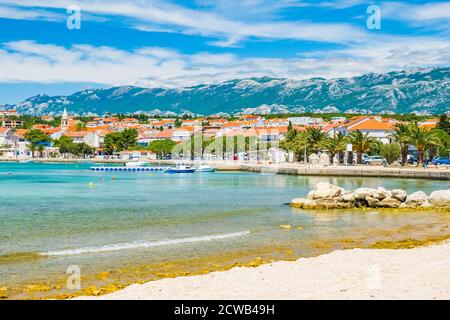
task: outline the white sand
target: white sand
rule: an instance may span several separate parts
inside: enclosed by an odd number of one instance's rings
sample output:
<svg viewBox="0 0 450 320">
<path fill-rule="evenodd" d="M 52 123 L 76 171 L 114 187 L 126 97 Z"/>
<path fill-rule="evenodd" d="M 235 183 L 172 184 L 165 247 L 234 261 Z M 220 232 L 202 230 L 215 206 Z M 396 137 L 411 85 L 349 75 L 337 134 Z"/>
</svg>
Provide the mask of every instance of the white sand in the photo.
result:
<svg viewBox="0 0 450 320">
<path fill-rule="evenodd" d="M 450 242 L 441 245 L 405 250 L 356 249 L 339 251 L 317 257 L 300 259 L 295 262 L 278 262 L 254 268 L 237 268 L 224 272 L 216 272 L 205 275 L 159 280 L 140 285 L 132 285 L 122 290 L 100 297 L 82 297 L 82 299 L 186 299 L 190 300 L 197 299 L 205 300 L 212 299 L 450 299 Z"/>
</svg>

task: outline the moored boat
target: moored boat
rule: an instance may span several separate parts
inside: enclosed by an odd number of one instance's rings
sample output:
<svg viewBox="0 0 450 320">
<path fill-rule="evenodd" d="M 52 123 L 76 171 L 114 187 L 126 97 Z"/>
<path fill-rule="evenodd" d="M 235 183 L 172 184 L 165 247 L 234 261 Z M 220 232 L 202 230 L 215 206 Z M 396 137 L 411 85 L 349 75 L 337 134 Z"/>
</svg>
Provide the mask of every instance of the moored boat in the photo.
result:
<svg viewBox="0 0 450 320">
<path fill-rule="evenodd" d="M 208 165 L 205 165 L 201 164 L 199 165 L 194 167 L 196 173 L 197 172 L 214 172 L 215 170 L 214 168 Z"/>
<path fill-rule="evenodd" d="M 124 165 L 127 167 L 143 167 L 147 165 L 147 163 L 145 162 L 139 162 L 135 161 L 137 162 L 128 162 Z"/>
<path fill-rule="evenodd" d="M 178 165 L 175 167 L 169 167 L 163 172 L 166 173 L 171 173 L 169 174 L 178 173 L 194 173 L 195 171 L 195 169 L 191 167 L 184 165 Z"/>
</svg>

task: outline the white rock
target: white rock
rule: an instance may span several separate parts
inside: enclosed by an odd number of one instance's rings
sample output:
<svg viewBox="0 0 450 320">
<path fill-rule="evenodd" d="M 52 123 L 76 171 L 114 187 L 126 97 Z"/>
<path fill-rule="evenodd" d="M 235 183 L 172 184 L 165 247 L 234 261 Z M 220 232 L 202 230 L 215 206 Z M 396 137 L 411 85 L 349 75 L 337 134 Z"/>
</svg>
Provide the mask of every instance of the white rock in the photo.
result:
<svg viewBox="0 0 450 320">
<path fill-rule="evenodd" d="M 406 200 L 407 196 L 407 192 L 405 190 L 399 189 L 395 189 L 391 191 L 392 197 L 393 197 L 403 202 Z"/>
<path fill-rule="evenodd" d="M 369 207 L 375 208 L 378 207 L 378 206 L 380 202 L 381 201 L 377 199 L 369 196 L 364 199 L 367 201 Z"/>
<path fill-rule="evenodd" d="M 432 192 L 429 197 L 429 200 L 432 206 L 445 207 L 450 207 L 450 190 L 438 190 Z"/>
<path fill-rule="evenodd" d="M 317 204 L 314 200 L 310 200 L 305 198 L 296 198 L 291 201 L 291 206 L 301 208 L 313 208 L 317 206 Z"/>
<path fill-rule="evenodd" d="M 376 189 L 376 190 L 373 194 L 373 198 L 380 200 L 382 200 L 384 199 L 392 196 L 391 192 L 382 187 L 380 187 Z"/>
<path fill-rule="evenodd" d="M 344 191 L 345 190 L 341 188 L 331 184 L 327 182 L 321 182 L 316 185 L 315 189 L 313 194 L 308 194 L 309 198 L 310 199 L 311 199 L 311 195 L 313 200 L 325 198 L 332 198 L 340 196 Z"/>
<path fill-rule="evenodd" d="M 406 201 L 405 199 L 405 204 L 410 207 L 415 207 L 420 206 L 428 202 L 428 197 L 425 193 L 421 191 L 417 191 L 407 196 Z"/>
<path fill-rule="evenodd" d="M 352 192 L 344 192 L 344 194 L 342 196 L 342 200 L 346 202 L 349 202 L 354 201 L 354 193 Z"/>
<path fill-rule="evenodd" d="M 402 203 L 398 199 L 391 197 L 386 197 L 386 198 L 381 201 L 380 201 L 379 205 L 380 207 L 389 208 L 398 208 Z"/>
<path fill-rule="evenodd" d="M 354 199 L 356 200 L 360 199 L 361 200 L 366 199 L 366 197 L 372 197 L 376 190 L 371 188 L 359 188 L 354 191 Z"/>
</svg>

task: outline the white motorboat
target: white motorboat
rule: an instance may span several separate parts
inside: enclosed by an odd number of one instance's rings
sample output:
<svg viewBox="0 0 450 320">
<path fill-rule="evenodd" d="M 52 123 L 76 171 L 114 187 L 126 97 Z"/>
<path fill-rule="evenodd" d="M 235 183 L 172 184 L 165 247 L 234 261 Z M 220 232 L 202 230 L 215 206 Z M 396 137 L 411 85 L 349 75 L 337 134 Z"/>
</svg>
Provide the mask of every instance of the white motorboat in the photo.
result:
<svg viewBox="0 0 450 320">
<path fill-rule="evenodd" d="M 199 165 L 198 165 L 194 167 L 196 173 L 197 172 L 214 172 L 215 170 L 214 168 L 208 165 L 201 164 Z"/>
<path fill-rule="evenodd" d="M 147 165 L 147 163 L 145 162 L 141 162 L 135 161 L 137 162 L 128 162 L 124 165 L 127 167 L 143 167 Z"/>
<path fill-rule="evenodd" d="M 194 173 L 195 171 L 195 169 L 191 167 L 181 164 L 178 165 L 174 167 L 168 167 L 165 171 L 164 169 L 163 173 L 171 173 L 169 174 L 178 173 Z"/>
</svg>

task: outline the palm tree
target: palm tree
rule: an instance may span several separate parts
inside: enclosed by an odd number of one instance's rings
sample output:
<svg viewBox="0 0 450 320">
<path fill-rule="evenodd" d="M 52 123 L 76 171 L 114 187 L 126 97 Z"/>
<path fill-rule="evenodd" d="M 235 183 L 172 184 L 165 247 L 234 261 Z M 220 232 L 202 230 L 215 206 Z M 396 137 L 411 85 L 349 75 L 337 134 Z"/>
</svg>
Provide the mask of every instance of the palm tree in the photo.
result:
<svg viewBox="0 0 450 320">
<path fill-rule="evenodd" d="M 319 128 L 310 127 L 306 129 L 306 139 L 307 147 L 311 152 L 316 153 L 326 148 L 327 143 L 329 139 L 329 136 L 320 128 Z"/>
<path fill-rule="evenodd" d="M 401 159 L 402 157 L 401 164 L 403 166 L 405 166 L 407 162 L 408 151 L 408 147 L 410 143 L 411 145 L 410 124 L 399 123 L 394 126 L 394 128 L 390 133 L 388 137 L 391 139 L 395 140 L 400 146 L 401 152 Z"/>
<path fill-rule="evenodd" d="M 41 144 L 40 144 L 38 145 L 37 146 L 37 150 L 39 153 L 39 157 L 41 158 L 43 157 L 43 153 L 45 149 L 45 145 Z"/>
<path fill-rule="evenodd" d="M 425 127 L 420 127 L 416 122 L 410 126 L 410 138 L 411 144 L 415 146 L 417 150 L 418 166 L 423 163 L 425 151 L 426 151 L 433 147 L 440 146 L 441 142 L 439 136 L 434 131 L 430 129 Z"/>
<path fill-rule="evenodd" d="M 295 134 L 293 134 L 280 142 L 280 147 L 284 150 L 293 152 L 296 159 L 299 160 L 304 152 L 307 145 L 307 137 L 306 132 L 299 132 L 295 131 Z"/>
<path fill-rule="evenodd" d="M 354 131 L 349 135 L 349 139 L 357 153 L 357 163 L 360 164 L 362 163 L 362 155 L 370 150 L 376 143 L 376 139 L 372 137 L 370 137 L 368 132 L 367 131 L 364 135 L 361 131 L 358 130 Z"/>
<path fill-rule="evenodd" d="M 78 122 L 76 125 L 76 130 L 79 131 L 86 131 L 86 123 L 82 122 Z"/>
<path fill-rule="evenodd" d="M 31 153 L 31 157 L 34 158 L 34 154 L 37 149 L 37 145 L 33 143 L 29 143 L 28 145 L 27 143 L 27 147 Z"/>
<path fill-rule="evenodd" d="M 328 146 L 328 150 L 330 154 L 331 159 L 333 159 L 336 154 L 338 155 L 338 160 L 339 164 L 340 164 L 344 157 L 344 153 L 346 149 L 347 141 L 347 137 L 341 132 L 339 132 L 339 133 L 329 140 Z"/>
</svg>

